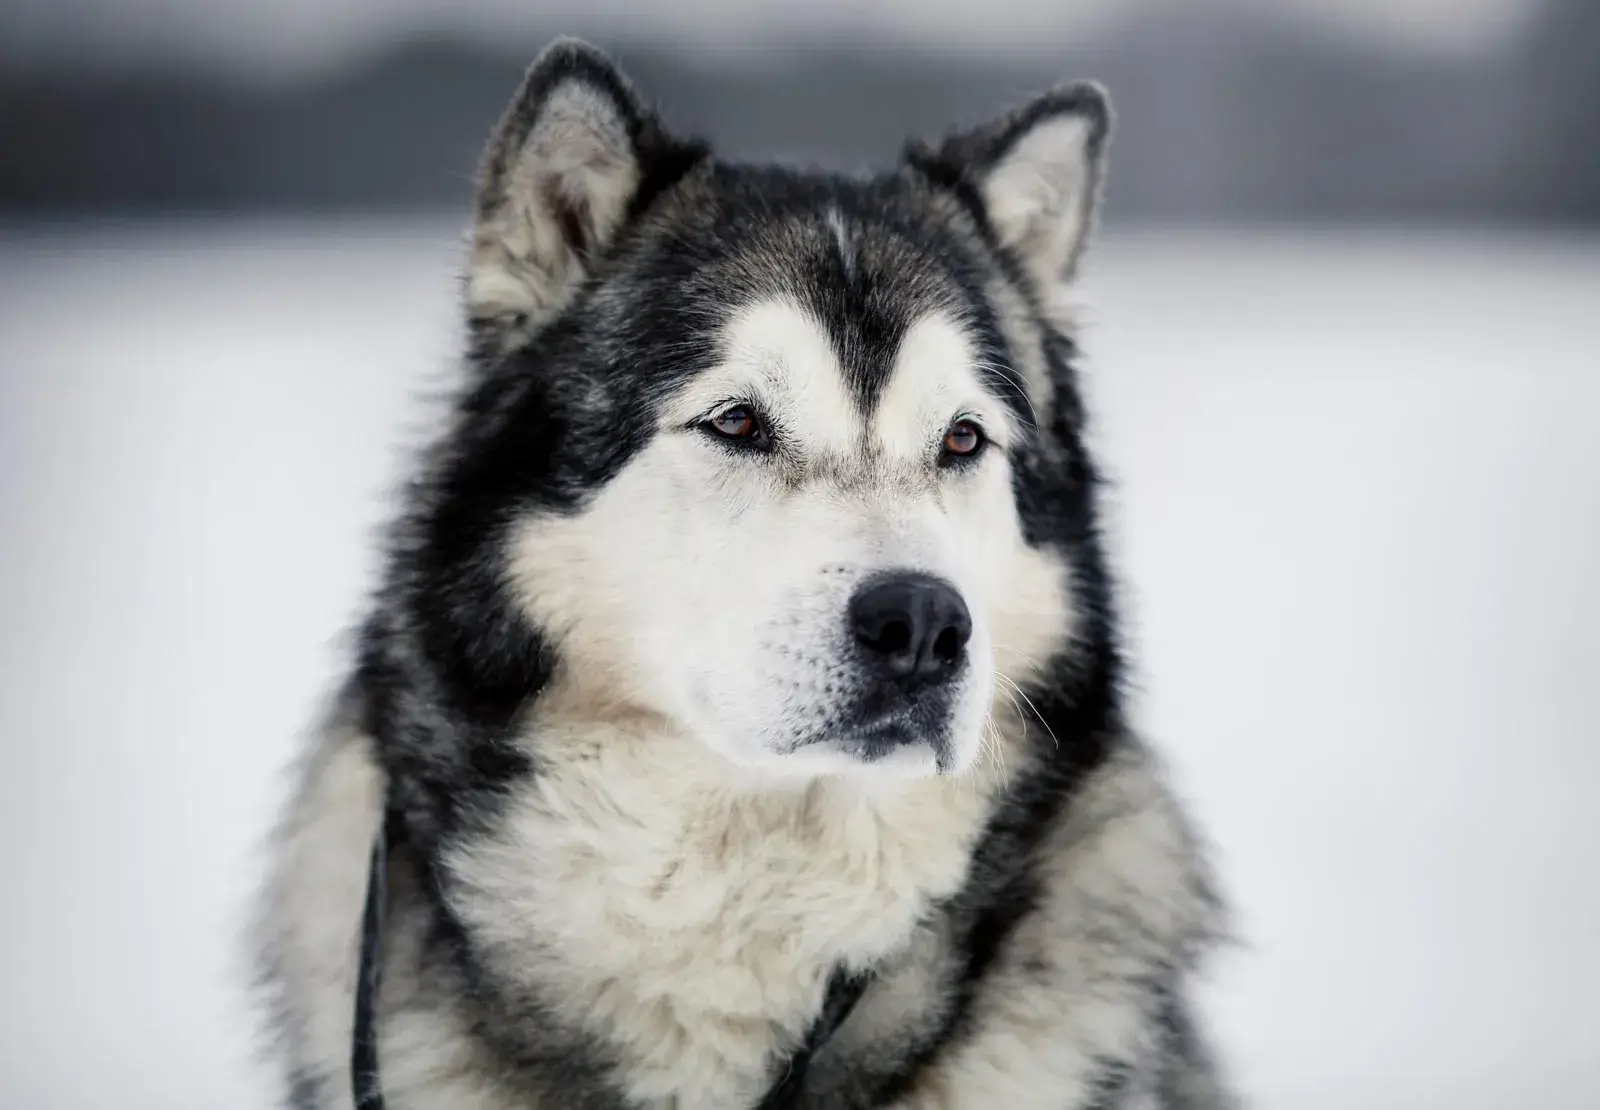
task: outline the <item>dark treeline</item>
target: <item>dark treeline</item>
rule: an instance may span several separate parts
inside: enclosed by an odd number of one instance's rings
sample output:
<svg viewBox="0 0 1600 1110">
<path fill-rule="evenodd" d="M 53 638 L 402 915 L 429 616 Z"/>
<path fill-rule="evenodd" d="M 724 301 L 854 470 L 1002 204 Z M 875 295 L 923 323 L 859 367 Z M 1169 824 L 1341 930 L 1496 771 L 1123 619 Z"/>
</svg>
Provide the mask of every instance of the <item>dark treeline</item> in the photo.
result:
<svg viewBox="0 0 1600 1110">
<path fill-rule="evenodd" d="M 1281 21 L 1211 15 L 1135 18 L 1093 45 L 1065 46 L 1055 64 L 863 49 L 812 49 L 744 70 L 662 48 L 606 43 L 678 127 L 711 135 L 728 155 L 753 159 L 781 158 L 849 169 L 885 163 L 907 133 L 933 134 L 952 120 L 977 118 L 1022 94 L 1066 77 L 1095 77 L 1111 86 L 1121 114 L 1110 215 L 1114 220 L 1374 219 L 1600 223 L 1600 2 L 1559 0 L 1529 34 L 1487 59 L 1455 60 L 1371 48 L 1301 32 Z M 314 80 L 271 88 L 200 72 L 0 71 L 0 210 L 14 216 L 197 211 L 371 209 L 465 204 L 480 143 L 540 40 L 498 51 L 435 40 L 404 45 Z"/>
</svg>

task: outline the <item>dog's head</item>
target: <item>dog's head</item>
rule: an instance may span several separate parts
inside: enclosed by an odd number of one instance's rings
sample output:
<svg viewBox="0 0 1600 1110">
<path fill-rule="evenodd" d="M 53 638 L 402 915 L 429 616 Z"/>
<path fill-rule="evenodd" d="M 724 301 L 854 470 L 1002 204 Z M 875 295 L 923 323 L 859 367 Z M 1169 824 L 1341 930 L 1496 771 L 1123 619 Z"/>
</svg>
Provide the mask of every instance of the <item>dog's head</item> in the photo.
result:
<svg viewBox="0 0 1600 1110">
<path fill-rule="evenodd" d="M 420 533 L 423 605 L 445 629 L 432 637 L 444 667 L 505 683 L 505 654 L 537 649 L 594 703 L 666 717 L 735 763 L 797 773 L 961 771 L 976 759 L 997 697 L 1025 697 L 1029 679 L 1063 654 L 1084 616 L 1076 554 L 1088 541 L 1090 484 L 1060 307 L 1093 221 L 1110 118 L 1103 94 L 1088 84 L 1061 88 L 986 126 L 907 152 L 895 170 L 867 181 L 724 164 L 669 132 L 600 53 L 563 41 L 539 58 L 500 124 L 485 161 L 466 284 L 475 365 L 458 426 L 433 478 Z"/>
</svg>

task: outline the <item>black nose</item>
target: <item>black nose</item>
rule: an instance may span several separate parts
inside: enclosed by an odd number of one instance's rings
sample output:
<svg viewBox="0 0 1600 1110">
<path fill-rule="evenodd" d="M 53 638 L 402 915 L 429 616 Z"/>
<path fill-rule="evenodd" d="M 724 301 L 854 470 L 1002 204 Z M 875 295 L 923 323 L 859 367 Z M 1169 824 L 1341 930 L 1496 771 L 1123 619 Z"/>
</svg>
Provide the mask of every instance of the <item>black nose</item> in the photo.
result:
<svg viewBox="0 0 1600 1110">
<path fill-rule="evenodd" d="M 858 641 L 892 678 L 906 685 L 941 682 L 959 670 L 971 632 L 970 614 L 960 594 L 948 583 L 926 574 L 904 573 L 878 579 L 858 591 L 850 603 L 850 617 Z"/>
</svg>

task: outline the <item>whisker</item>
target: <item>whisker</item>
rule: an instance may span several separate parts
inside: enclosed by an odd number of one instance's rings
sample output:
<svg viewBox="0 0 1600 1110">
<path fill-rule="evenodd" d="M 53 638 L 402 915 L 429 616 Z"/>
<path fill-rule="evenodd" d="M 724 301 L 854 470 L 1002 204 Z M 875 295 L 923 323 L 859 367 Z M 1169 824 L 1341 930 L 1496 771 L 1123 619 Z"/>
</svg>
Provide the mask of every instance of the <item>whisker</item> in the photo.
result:
<svg viewBox="0 0 1600 1110">
<path fill-rule="evenodd" d="M 1055 735 L 1047 720 L 1028 696 L 1017 683 L 1005 676 L 997 673 L 995 678 L 1004 683 L 1027 705 L 1029 709 L 1045 728 L 1055 747 L 1060 748 L 1059 740 Z"/>
<path fill-rule="evenodd" d="M 982 361 L 975 361 L 972 366 L 981 371 L 986 371 L 994 375 L 1020 398 L 1028 410 L 1028 425 L 1031 430 L 1037 430 L 1039 426 L 1038 414 L 1021 375 L 1011 367 L 1000 364 Z"/>
</svg>

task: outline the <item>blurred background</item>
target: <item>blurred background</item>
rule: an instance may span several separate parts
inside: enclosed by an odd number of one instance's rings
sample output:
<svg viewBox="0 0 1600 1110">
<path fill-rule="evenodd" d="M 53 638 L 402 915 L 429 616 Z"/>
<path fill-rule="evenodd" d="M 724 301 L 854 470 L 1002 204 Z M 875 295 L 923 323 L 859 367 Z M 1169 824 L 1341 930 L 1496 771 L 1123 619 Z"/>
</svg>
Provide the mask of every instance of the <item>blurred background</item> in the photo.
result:
<svg viewBox="0 0 1600 1110">
<path fill-rule="evenodd" d="M 1083 284 L 1087 386 L 1113 488 L 1113 530 L 1137 661 L 1136 720 L 1162 744 L 1215 842 L 1242 943 L 1214 967 L 1205 1001 L 1230 1065 L 1258 1108 L 1600 1107 L 1592 1005 L 1600 984 L 1600 475 L 1592 429 L 1600 391 L 1600 1 L 1583 0 L 875 0 L 424 4 L 422 0 L 9 0 L 0 7 L 0 866 L 0 1110 L 269 1107 L 273 1088 L 255 1056 L 240 930 L 298 739 L 333 674 L 374 565 L 372 542 L 409 445 L 427 433 L 417 395 L 448 377 L 457 340 L 456 257 L 479 146 L 529 60 L 554 33 L 580 33 L 611 49 L 677 127 L 709 134 L 728 155 L 859 169 L 888 163 L 908 134 L 932 135 L 1065 77 L 1105 81 L 1120 108 L 1105 226 Z"/>
<path fill-rule="evenodd" d="M 538 43 L 557 33 L 582 33 L 608 45 L 679 126 L 713 135 L 731 157 L 793 159 L 851 169 L 882 162 L 911 132 L 930 134 L 1067 75 L 1092 74 L 1114 88 L 1123 121 L 1110 215 L 1130 220 L 1398 220 L 1568 223 L 1600 220 L 1600 5 L 1588 0 L 1002 0 L 978 6 L 935 0 L 769 2 L 607 0 L 568 6 L 496 0 L 442 6 L 419 0 L 293 0 L 256 4 L 169 0 L 10 0 L 0 18 L 0 206 L 27 215 L 462 208 L 487 120 L 494 118 Z"/>
</svg>

